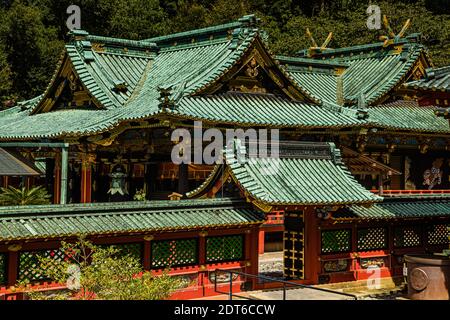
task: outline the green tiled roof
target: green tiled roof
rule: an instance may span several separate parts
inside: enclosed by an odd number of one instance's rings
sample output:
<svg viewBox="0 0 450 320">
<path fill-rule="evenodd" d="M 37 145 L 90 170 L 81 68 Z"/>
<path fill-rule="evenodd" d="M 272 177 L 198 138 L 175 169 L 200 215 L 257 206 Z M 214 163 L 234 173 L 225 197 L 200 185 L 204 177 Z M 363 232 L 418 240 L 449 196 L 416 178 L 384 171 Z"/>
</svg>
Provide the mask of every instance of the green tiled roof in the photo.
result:
<svg viewBox="0 0 450 320">
<path fill-rule="evenodd" d="M 353 177 L 343 163 L 340 157 L 340 151 L 331 143 L 303 143 L 286 142 L 287 148 L 284 152 L 281 147 L 279 158 L 248 157 L 245 161 L 238 161 L 231 150 L 226 150 L 226 164 L 232 176 L 239 186 L 254 199 L 270 205 L 331 205 L 340 204 L 371 203 L 382 200 L 381 198 L 364 189 Z M 204 184 L 194 191 L 188 194 L 188 198 L 200 195 L 201 190 L 206 190 L 214 184 L 214 179 L 207 179 Z M 211 175 L 216 177 L 218 172 L 222 172 L 218 165 Z"/>
<path fill-rule="evenodd" d="M 372 219 L 383 219 L 406 218 L 437 217 L 450 217 L 450 200 L 432 200 L 434 199 L 426 200 L 417 200 L 415 201 L 411 199 L 405 201 L 404 199 L 396 199 L 396 201 L 386 201 L 367 208 L 362 206 L 352 206 L 347 209 L 349 211 L 334 215 L 335 218 L 349 218 Z"/>
<path fill-rule="evenodd" d="M 22 116 L 8 117 L 0 118 L 0 138 L 5 139 L 28 139 L 51 138 L 74 135 L 81 133 L 87 135 L 105 131 L 114 126 L 120 119 L 119 115 L 115 112 L 101 110 L 97 111 L 90 110 L 67 110 L 45 113 L 29 116 L 25 114 Z"/>
<path fill-rule="evenodd" d="M 8 110 L 0 112 L 0 139 L 13 140 L 55 138 L 92 135 L 110 130 L 124 122 L 169 115 L 177 118 L 203 120 L 212 123 L 238 124 L 243 126 L 258 125 L 276 127 L 315 128 L 346 128 L 368 126 L 434 132 L 447 132 L 448 128 L 439 120 L 431 121 L 431 109 L 378 107 L 370 111 L 371 117 L 368 121 L 361 112 L 336 105 L 336 68 L 345 69 L 343 79 L 345 97 L 350 105 L 363 91 L 369 103 L 389 90 L 402 78 L 424 50 L 421 45 L 402 40 L 403 52 L 398 55 L 378 44 L 331 50 L 312 58 L 290 57 L 278 57 L 282 65 L 278 65 L 275 59 L 273 68 L 278 68 L 294 88 L 315 103 L 301 103 L 268 94 L 264 96 L 249 94 L 220 94 L 212 96 L 197 95 L 203 90 L 222 77 L 256 44 L 262 43 L 263 32 L 256 28 L 257 19 L 253 16 L 246 16 L 233 23 L 140 41 L 93 36 L 83 31 L 75 31 L 60 63 L 71 62 L 84 87 L 92 96 L 100 109 L 86 110 L 81 109 L 57 110 L 42 114 L 38 112 L 44 104 L 46 94 L 51 94 L 55 91 L 58 72 L 54 74 L 52 81 L 44 94 Z M 173 107 L 161 108 L 161 89 L 167 90 Z M 116 90 L 116 84 L 125 86 L 127 91 Z M 404 122 L 405 113 L 410 121 Z"/>
<path fill-rule="evenodd" d="M 147 108 L 133 109 L 127 107 L 104 110 L 65 110 L 38 114 L 29 116 L 27 111 L 22 111 L 18 108 L 4 117 L 0 116 L 0 139 L 24 139 L 55 138 L 65 136 L 90 135 L 107 131 L 125 121 L 170 115 L 174 117 L 219 123 L 240 124 L 245 126 L 258 125 L 277 127 L 315 128 L 352 128 L 356 126 L 363 126 L 367 123 L 356 110 L 340 107 L 326 103 L 320 106 L 297 102 L 271 95 L 239 94 L 227 94 L 223 95 L 186 97 L 180 99 L 173 109 L 160 110 L 155 99 L 152 106 L 150 100 Z"/>
<path fill-rule="evenodd" d="M 244 203 L 230 199 L 208 199 L 206 200 L 158 201 L 144 202 L 83 204 L 13 207 L 0 207 L 0 241 L 37 238 L 52 238 L 78 235 L 138 233 L 150 232 L 205 229 L 214 228 L 238 228 L 262 223 L 265 215 L 257 212 Z"/>
<path fill-rule="evenodd" d="M 116 42 L 120 40 L 125 45 L 130 40 L 118 39 L 113 39 L 104 37 L 86 36 L 88 40 L 103 41 L 101 50 L 92 50 L 92 42 L 85 40 L 73 41 L 69 44 L 65 46 L 65 54 L 62 61 L 68 60 L 73 66 L 76 73 L 80 79 L 83 85 L 91 95 L 98 103 L 100 108 L 111 109 L 123 106 L 133 94 L 135 90 L 151 64 L 155 55 L 153 46 L 151 44 L 139 45 L 136 51 L 131 48 L 125 51 L 115 48 Z M 118 91 L 114 90 L 116 82 L 124 83 L 127 89 L 126 92 Z M 44 96 L 52 89 L 53 83 L 55 76 L 44 94 Z M 55 75 L 58 73 L 58 67 L 55 73 Z M 88 59 L 86 54 L 89 53 Z"/>
<path fill-rule="evenodd" d="M 234 26 L 236 33 L 229 37 L 226 28 L 221 36 L 213 39 L 206 38 L 199 41 L 189 41 L 183 44 L 174 44 L 158 47 L 155 43 L 148 41 L 134 41 L 122 39 L 94 36 L 82 31 L 73 32 L 73 39 L 65 48 L 65 53 L 61 63 L 67 59 L 73 64 L 75 71 L 90 94 L 99 102 L 101 107 L 109 109 L 126 105 L 130 112 L 136 112 L 136 117 L 144 116 L 150 107 L 158 102 L 159 95 L 158 87 L 173 87 L 177 94 L 186 95 L 195 91 L 221 76 L 225 72 L 242 56 L 259 35 L 259 30 L 254 28 L 247 22 L 239 22 L 228 27 Z M 128 91 L 124 92 L 114 90 L 114 85 L 119 82 L 126 85 Z M 52 82 L 57 78 L 55 73 Z M 165 36 L 168 40 L 172 36 Z M 178 38 L 180 35 L 171 35 Z M 52 85 L 51 83 L 46 93 Z"/>
<path fill-rule="evenodd" d="M 378 100 L 387 94 L 401 82 L 411 70 L 422 55 L 429 61 L 428 55 L 424 46 L 409 39 L 402 39 L 395 45 L 400 45 L 404 48 L 400 54 L 395 52 L 391 47 L 384 48 L 382 43 L 371 44 L 337 49 L 328 49 L 316 55 L 309 59 L 314 60 L 323 60 L 338 63 L 344 63 L 350 66 L 343 72 L 344 95 L 345 100 L 347 104 L 356 103 L 361 94 L 364 94 L 365 102 L 370 105 L 376 104 Z M 326 79 L 322 76 L 317 76 L 317 78 L 311 81 L 316 84 L 315 89 L 310 90 L 312 94 L 319 97 L 323 100 L 334 98 L 329 96 L 327 92 L 321 88 L 320 83 L 331 83 L 332 78 Z M 301 85 L 308 85 L 307 80 L 298 75 L 296 75 Z M 300 52 L 299 55 L 305 55 L 305 52 Z M 310 79 L 315 75 L 309 75 Z M 301 59 L 308 59 L 305 57 Z"/>
<path fill-rule="evenodd" d="M 368 109 L 369 116 L 368 121 L 372 123 L 375 126 L 395 130 L 403 130 L 423 132 L 449 133 L 450 129 L 449 122 L 443 118 L 436 117 L 435 113 L 437 109 L 436 107 L 419 106 L 416 101 L 398 101 L 388 104 L 372 107 Z"/>
<path fill-rule="evenodd" d="M 337 103 L 337 82 L 338 74 L 337 70 L 346 70 L 351 64 L 329 60 L 321 60 L 317 59 L 293 57 L 281 56 L 277 56 L 277 58 L 299 85 L 309 91 L 314 96 L 321 101 L 327 101 L 333 103 Z"/>
<path fill-rule="evenodd" d="M 263 125 L 277 127 L 322 128 L 336 128 L 351 127 L 364 125 L 366 121 L 358 119 L 361 117 L 357 111 L 349 108 L 341 108 L 325 103 L 322 105 L 313 105 L 289 100 L 272 95 L 262 94 L 228 94 L 224 95 L 219 95 L 188 97 L 180 100 L 179 105 L 176 110 L 171 113 L 179 116 L 216 122 L 249 125 Z"/>
<path fill-rule="evenodd" d="M 330 74 L 317 72 L 297 71 L 290 71 L 290 73 L 295 80 L 299 83 L 299 85 L 305 88 L 310 92 L 319 98 L 323 101 L 327 101 L 335 103 L 337 102 L 337 76 Z"/>
<path fill-rule="evenodd" d="M 38 176 L 43 173 L 33 164 L 33 162 L 27 159 L 20 154 L 16 152 L 8 151 L 0 147 L 0 176 Z"/>
<path fill-rule="evenodd" d="M 425 78 L 420 80 L 409 82 L 405 84 L 406 87 L 415 89 L 437 91 L 450 92 L 450 65 L 445 67 L 437 68 L 430 68 L 426 70 L 426 74 Z"/>
<path fill-rule="evenodd" d="M 62 110 L 28 116 L 28 112 L 20 112 L 19 108 L 9 111 L 0 112 L 0 138 L 10 139 L 47 138 L 68 135 L 87 135 L 106 131 L 117 125 L 122 121 L 147 118 L 161 111 L 159 107 L 159 97 L 158 86 L 174 86 L 181 96 L 197 89 L 218 77 L 241 56 L 256 36 L 256 32 L 246 32 L 244 38 L 238 41 L 225 38 L 218 41 L 197 43 L 182 47 L 169 47 L 160 51 L 157 56 L 142 57 L 122 51 L 112 50 L 105 45 L 104 52 L 91 52 L 92 59 L 87 62 L 83 56 L 84 50 L 77 51 L 73 45 L 67 46 L 67 54 L 84 84 L 105 110 Z M 125 80 L 129 87 L 128 93 L 118 93 L 113 91 L 113 80 Z M 38 107 L 35 101 L 40 99 L 33 99 L 33 107 Z M 231 49 L 232 44 L 235 48 Z"/>
<path fill-rule="evenodd" d="M 53 111 L 43 114 L 38 112 L 46 100 L 42 97 L 53 92 L 58 80 L 57 71 L 44 95 L 23 104 L 33 115 L 29 116 L 28 112 L 19 112 L 22 108 L 0 113 L 0 139 L 35 139 L 71 136 L 91 135 L 109 130 L 123 122 L 154 117 L 166 112 L 176 117 L 206 120 L 223 123 L 258 124 L 269 126 L 318 127 L 349 127 L 364 123 L 354 111 L 336 108 L 336 106 L 320 106 L 293 102 L 286 99 L 268 96 L 251 99 L 241 96 L 209 98 L 192 98 L 190 97 L 218 80 L 257 43 L 265 43 L 261 40 L 260 31 L 254 27 L 256 21 L 254 16 L 246 16 L 235 23 L 179 34 L 171 35 L 140 42 L 120 39 L 92 36 L 82 31 L 73 32 L 73 40 L 67 47 L 59 66 L 68 61 L 72 64 L 83 85 L 101 108 L 92 110 L 74 109 Z M 159 88 L 168 89 L 175 108 L 161 110 Z M 308 90 L 300 88 L 292 78 L 291 85 L 308 97 Z M 125 84 L 127 91 L 114 90 L 117 83 Z M 287 78 L 292 77 L 282 68 L 278 68 Z"/>
</svg>

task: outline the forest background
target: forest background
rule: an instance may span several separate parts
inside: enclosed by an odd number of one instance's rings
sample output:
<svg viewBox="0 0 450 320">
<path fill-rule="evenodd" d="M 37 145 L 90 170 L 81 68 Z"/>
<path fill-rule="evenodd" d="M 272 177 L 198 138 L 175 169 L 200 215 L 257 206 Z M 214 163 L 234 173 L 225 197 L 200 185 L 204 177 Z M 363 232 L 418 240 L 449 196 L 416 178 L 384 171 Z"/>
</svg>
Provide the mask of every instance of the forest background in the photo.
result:
<svg viewBox="0 0 450 320">
<path fill-rule="evenodd" d="M 323 41 L 329 32 L 333 32 L 333 38 L 329 47 L 342 47 L 379 41 L 379 36 L 385 34 L 386 30 L 369 30 L 366 25 L 368 17 L 366 11 L 369 4 L 377 4 L 381 9 L 381 14 L 386 14 L 394 31 L 398 33 L 406 20 L 410 17 L 412 24 L 407 33 L 421 32 L 422 36 L 422 43 L 428 47 L 435 66 L 450 65 L 450 0 L 403 0 L 399 1 L 387 0 L 381 1 L 353 0 L 166 0 L 5 0 L 0 0 L 0 109 L 10 106 L 18 101 L 35 97 L 44 91 L 52 75 L 65 43 L 68 39 L 66 21 L 68 17 L 67 8 L 73 4 L 81 7 L 81 28 L 91 34 L 139 40 L 161 35 L 205 27 L 232 21 L 244 15 L 254 13 L 261 19 L 261 28 L 268 33 L 269 46 L 275 54 L 293 55 L 297 51 L 309 47 L 311 43 L 305 32 L 307 26 L 318 42 Z"/>
</svg>

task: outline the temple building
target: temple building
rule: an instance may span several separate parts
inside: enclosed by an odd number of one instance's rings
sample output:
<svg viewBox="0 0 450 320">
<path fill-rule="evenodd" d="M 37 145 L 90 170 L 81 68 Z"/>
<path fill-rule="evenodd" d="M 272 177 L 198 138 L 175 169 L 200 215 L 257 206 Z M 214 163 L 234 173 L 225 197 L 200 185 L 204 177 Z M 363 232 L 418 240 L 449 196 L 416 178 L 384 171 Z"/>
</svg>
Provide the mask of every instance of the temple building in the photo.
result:
<svg viewBox="0 0 450 320">
<path fill-rule="evenodd" d="M 49 85 L 41 95 L 0 112 L 0 186 L 45 186 L 51 195 L 52 205 L 11 207 L 0 206 L 0 294 L 13 296 L 12 286 L 26 278 L 38 286 L 47 281 L 33 271 L 37 255 L 64 257 L 58 250 L 61 240 L 74 240 L 82 233 L 97 244 L 115 244 L 141 259 L 144 269 L 157 273 L 170 266 L 172 275 L 185 278 L 187 285 L 174 298 L 200 297 L 214 294 L 214 282 L 228 286 L 229 278 L 216 279 L 215 269 L 235 270 L 257 275 L 259 254 L 270 251 L 283 251 L 283 277 L 304 284 L 316 284 L 367 279 L 369 266 L 378 266 L 383 277 L 402 276 L 404 253 L 438 252 L 448 247 L 448 227 L 450 223 L 450 127 L 445 109 L 448 104 L 448 67 L 436 69 L 418 34 L 399 34 L 382 42 L 335 49 L 328 48 L 331 36 L 320 47 L 312 40 L 312 46 L 291 56 L 275 56 L 268 47 L 266 33 L 258 27 L 260 21 L 253 14 L 226 24 L 138 41 L 97 36 L 81 30 L 73 30 Z M 174 163 L 171 156 L 175 146 L 183 142 L 171 139 L 174 129 L 185 129 L 193 135 L 211 128 L 220 130 L 235 129 L 262 131 L 279 130 L 279 141 L 271 140 L 268 145 L 279 150 L 278 157 L 252 155 L 252 139 L 235 140 L 234 146 L 224 145 L 218 163 Z M 260 283 L 233 278 L 238 289 L 258 289 Z M 14 179 L 2 168 L 15 168 Z M 208 147 L 209 140 L 199 147 Z"/>
</svg>

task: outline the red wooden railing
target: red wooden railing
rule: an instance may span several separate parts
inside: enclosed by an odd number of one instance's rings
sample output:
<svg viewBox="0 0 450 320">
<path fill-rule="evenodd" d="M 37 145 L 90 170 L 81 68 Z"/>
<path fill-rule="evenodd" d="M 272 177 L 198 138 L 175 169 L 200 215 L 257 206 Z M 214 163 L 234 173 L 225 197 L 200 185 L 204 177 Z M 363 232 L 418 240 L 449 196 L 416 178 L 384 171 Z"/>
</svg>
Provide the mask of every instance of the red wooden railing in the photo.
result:
<svg viewBox="0 0 450 320">
<path fill-rule="evenodd" d="M 12 287 L 0 287 L 0 300 L 23 300 L 26 295 L 26 293 L 32 290 L 35 291 L 46 292 L 53 291 L 57 291 L 66 289 L 66 286 L 53 282 L 45 282 L 41 283 L 37 283 L 25 289 L 23 289 Z"/>
</svg>

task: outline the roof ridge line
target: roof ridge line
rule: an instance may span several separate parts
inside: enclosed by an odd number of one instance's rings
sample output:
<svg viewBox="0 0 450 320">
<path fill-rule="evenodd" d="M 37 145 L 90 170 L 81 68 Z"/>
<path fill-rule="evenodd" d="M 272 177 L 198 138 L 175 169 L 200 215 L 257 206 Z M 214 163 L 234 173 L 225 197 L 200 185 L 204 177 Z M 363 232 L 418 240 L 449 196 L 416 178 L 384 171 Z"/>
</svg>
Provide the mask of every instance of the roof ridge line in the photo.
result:
<svg viewBox="0 0 450 320">
<path fill-rule="evenodd" d="M 392 50 L 392 45 L 398 45 L 413 44 L 418 42 L 408 40 L 407 38 L 401 38 L 390 46 L 386 47 L 383 46 L 384 42 L 379 42 L 357 45 L 348 47 L 334 48 L 327 48 L 323 51 L 314 55 L 314 58 L 327 56 L 338 53 L 343 54 L 350 53 L 356 51 L 367 51 L 375 49 L 381 49 L 385 48 L 389 51 Z M 307 57 L 308 49 L 303 49 L 296 52 L 297 55 L 302 58 Z"/>
<path fill-rule="evenodd" d="M 341 62 L 325 60 L 320 60 L 312 58 L 300 57 L 287 56 L 281 55 L 276 55 L 275 58 L 280 61 L 280 63 L 284 64 L 295 65 L 314 65 L 328 67 L 346 67 L 346 68 L 350 66 L 350 64 L 345 62 Z"/>
<path fill-rule="evenodd" d="M 227 38 L 217 38 L 219 39 L 207 40 L 208 41 L 195 42 L 179 44 L 175 46 L 172 46 L 162 47 L 160 51 L 162 53 L 185 50 L 207 46 L 211 46 L 231 41 Z"/>
<path fill-rule="evenodd" d="M 107 37 L 103 36 L 91 35 L 86 36 L 86 40 L 97 43 L 98 42 L 107 44 L 111 45 L 115 45 L 131 47 L 137 49 L 144 49 L 156 51 L 160 49 L 158 47 L 155 42 L 150 42 L 143 40 L 134 40 L 119 38 Z"/>
<path fill-rule="evenodd" d="M 144 49 L 154 51 L 158 50 L 156 43 L 151 42 L 143 40 L 134 40 L 122 38 L 108 37 L 106 36 L 92 35 L 87 32 L 88 31 L 75 29 L 68 33 L 70 37 L 69 43 L 74 43 L 86 41 L 90 42 L 106 44 L 107 45 L 124 47 L 143 50 Z"/>
<path fill-rule="evenodd" d="M 366 116 L 366 110 L 356 109 L 336 104 L 330 101 L 322 101 L 322 106 L 332 111 L 340 113 L 348 116 L 352 116 L 357 118 L 358 120 L 362 120 L 361 118 L 367 117 Z"/>
<path fill-rule="evenodd" d="M 33 215 L 31 216 L 48 215 L 53 215 L 57 216 L 67 212 L 67 208 L 77 208 L 78 210 L 77 214 L 99 214 L 104 212 L 109 213 L 121 213 L 124 208 L 128 214 L 139 210 L 165 210 L 175 208 L 185 208 L 195 206 L 196 208 L 223 207 L 229 207 L 238 204 L 246 205 L 245 201 L 235 198 L 221 198 L 219 199 L 187 199 L 178 201 L 164 200 L 159 200 L 139 202 L 139 201 L 125 203 L 120 203 L 122 207 L 111 210 L 111 209 L 116 203 L 92 203 L 88 204 L 42 205 L 12 206 L 5 206 L 0 209 L 0 218 L 10 218 L 18 216 Z"/>
<path fill-rule="evenodd" d="M 224 24 L 208 27 L 186 31 L 155 37 L 146 39 L 143 41 L 149 41 L 157 43 L 177 40 L 184 39 L 189 37 L 205 35 L 219 33 L 233 29 L 241 27 L 249 27 L 254 26 L 261 20 L 253 14 L 249 15 L 246 15 L 242 17 L 235 21 Z"/>
</svg>

